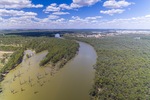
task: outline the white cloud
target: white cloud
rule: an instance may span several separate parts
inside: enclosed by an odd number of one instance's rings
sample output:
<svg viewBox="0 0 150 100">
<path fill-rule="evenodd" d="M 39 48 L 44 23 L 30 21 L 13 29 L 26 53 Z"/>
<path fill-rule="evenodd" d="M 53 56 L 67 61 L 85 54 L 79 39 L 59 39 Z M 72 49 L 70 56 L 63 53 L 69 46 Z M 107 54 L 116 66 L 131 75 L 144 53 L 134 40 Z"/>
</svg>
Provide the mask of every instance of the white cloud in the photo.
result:
<svg viewBox="0 0 150 100">
<path fill-rule="evenodd" d="M 102 20 L 95 20 L 91 21 L 93 20 L 87 22 L 87 21 L 84 20 L 87 18 L 83 19 L 82 19 L 79 17 L 78 16 L 74 17 L 72 18 L 74 19 L 70 20 L 68 24 L 71 26 L 69 27 L 76 28 L 107 28 L 105 29 L 112 28 L 110 29 L 114 28 L 117 29 L 115 28 L 130 29 L 149 29 L 150 23 L 150 15 L 145 15 L 147 16 L 136 17 L 124 19 L 120 19 L 106 20 L 100 19 Z M 79 20 L 81 21 L 78 21 Z"/>
<path fill-rule="evenodd" d="M 48 19 L 58 19 L 60 17 L 56 15 L 50 15 L 49 14 Z"/>
<path fill-rule="evenodd" d="M 83 6 L 73 3 L 71 3 L 70 6 L 73 10 L 74 9 L 82 7 Z"/>
<path fill-rule="evenodd" d="M 66 13 L 62 13 L 62 10 L 67 10 L 65 9 L 69 10 L 73 9 L 70 5 L 64 4 L 57 5 L 56 3 L 53 3 L 51 4 L 47 7 L 45 8 L 47 9 L 42 10 L 46 13 L 53 12 L 55 13 L 55 11 L 57 15 L 59 11 L 60 13 L 59 14 L 61 15 Z M 68 14 L 67 12 L 66 14 Z M 63 14 L 60 14 L 61 13 Z"/>
<path fill-rule="evenodd" d="M 7 19 L 3 18 L 3 20 L 4 21 L 0 22 L 1 27 L 0 28 L 3 29 L 3 28 L 8 29 L 14 28 L 15 29 L 20 28 L 18 29 L 23 28 L 34 28 L 32 27 L 36 28 L 36 24 L 37 24 L 37 27 L 39 23 L 35 21 L 39 21 L 38 20 L 36 17 L 32 16 L 20 16 L 22 17 L 18 16 L 20 17 L 15 17 L 5 18 Z"/>
<path fill-rule="evenodd" d="M 147 17 L 150 15 L 146 15 L 146 16 L 137 17 L 122 19 L 116 19 L 109 21 L 108 21 L 101 23 L 100 27 L 101 26 L 103 25 L 104 27 L 111 28 L 118 28 L 127 29 L 125 28 L 130 29 L 149 29 L 150 23 L 150 17 Z"/>
<path fill-rule="evenodd" d="M 59 18 L 61 19 L 57 19 L 56 22 L 62 22 L 66 20 L 63 18 Z"/>
<path fill-rule="evenodd" d="M 67 28 L 80 28 L 78 29 L 85 28 L 95 28 L 99 27 L 98 24 L 101 23 L 102 20 L 100 19 L 103 17 L 99 16 L 94 16 L 90 17 L 92 16 L 89 17 L 81 18 L 78 16 L 72 16 L 72 19 L 69 20 L 67 24 L 68 25 Z"/>
<path fill-rule="evenodd" d="M 144 17 L 149 18 L 150 18 L 150 15 L 147 15 Z"/>
<path fill-rule="evenodd" d="M 55 15 L 66 15 L 71 13 L 68 12 L 55 12 L 51 14 Z"/>
<path fill-rule="evenodd" d="M 133 4 L 133 3 L 125 1 L 126 0 L 118 0 L 120 1 L 112 0 L 107 0 L 109 1 L 105 1 L 103 5 L 104 7 L 111 8 L 121 8 L 126 7 L 132 4 Z"/>
<path fill-rule="evenodd" d="M 32 3 L 30 0 L 0 0 L 0 8 L 11 9 L 11 8 L 14 9 L 27 8 L 40 8 L 44 6 L 40 4 L 35 5 L 33 4 Z"/>
<path fill-rule="evenodd" d="M 56 12 L 60 11 L 60 7 L 57 7 L 59 6 L 55 3 L 50 4 L 47 8 L 46 6 L 46 9 L 43 11 L 46 12 Z"/>
<path fill-rule="evenodd" d="M 69 10 L 73 8 L 72 7 L 66 4 L 60 4 L 59 6 L 60 8 Z"/>
<path fill-rule="evenodd" d="M 120 14 L 124 12 L 126 10 L 122 9 L 112 9 L 110 10 L 104 10 L 106 11 L 101 10 L 100 13 L 105 14 L 111 15 L 111 16 L 115 14 Z"/>
<path fill-rule="evenodd" d="M 101 10 L 100 13 L 111 15 L 111 16 L 115 14 L 120 14 L 124 12 L 126 10 L 124 9 L 120 9 L 126 7 L 127 7 L 132 4 L 135 4 L 131 2 L 127 2 L 126 0 L 107 0 L 109 1 L 105 1 L 103 5 L 103 6 L 107 8 L 111 8 L 111 10 Z"/>
<path fill-rule="evenodd" d="M 86 17 L 85 19 L 89 20 L 93 20 L 100 19 L 103 17 L 101 16 L 96 16 L 92 17 Z"/>
<path fill-rule="evenodd" d="M 78 16 L 72 16 L 72 19 L 79 20 L 80 20 L 80 17 Z"/>
<path fill-rule="evenodd" d="M 101 0 L 73 0 L 73 4 L 71 5 L 75 4 L 82 7 L 83 6 L 89 6 L 93 5 Z"/>
<path fill-rule="evenodd" d="M 139 17 L 128 18 L 124 19 L 120 19 L 106 20 L 100 16 L 88 16 L 84 18 L 82 18 L 78 16 L 72 16 L 72 18 L 68 19 L 61 18 L 60 16 L 54 15 L 52 14 L 50 15 L 46 18 L 38 18 L 36 17 L 36 13 L 30 12 L 29 14 L 29 12 L 14 10 L 0 9 L 0 21 L 1 29 L 8 29 L 15 28 L 13 29 L 20 28 L 18 29 L 25 28 L 37 28 L 41 29 L 44 28 L 51 29 L 62 28 L 66 29 L 67 28 L 104 28 L 124 28 L 122 29 L 128 28 L 133 29 L 137 28 L 144 29 L 148 28 L 149 30 L 150 22 L 150 15 L 143 16 Z M 5 16 L 11 16 L 6 18 L 5 17 Z M 13 11 L 14 15 L 12 13 Z"/>
<path fill-rule="evenodd" d="M 4 21 L 3 20 L 2 16 L 1 18 L 0 16 L 0 22 Z"/>
<path fill-rule="evenodd" d="M 97 16 L 89 17 L 81 18 L 78 16 L 72 16 L 72 19 L 68 21 L 70 22 L 74 23 L 72 22 L 79 23 L 94 23 L 99 21 L 99 19 L 103 18 L 101 16 Z"/>
<path fill-rule="evenodd" d="M 68 10 L 75 9 L 85 6 L 89 6 L 93 5 L 101 0 L 73 0 L 73 2 L 69 5 L 64 3 L 59 5 L 58 5 L 55 3 L 50 4 L 45 10 L 42 10 L 46 13 L 51 12 L 58 12 L 62 10 Z"/>
<path fill-rule="evenodd" d="M 27 12 L 15 10 L 12 10 L 0 9 L 0 16 L 36 16 L 37 14 L 38 13 L 31 12 Z"/>
<path fill-rule="evenodd" d="M 41 18 L 43 19 L 37 18 L 38 24 L 51 23 L 59 19 L 61 19 L 59 16 L 51 14 L 52 15 L 50 15 L 46 18 Z"/>
<path fill-rule="evenodd" d="M 58 5 L 55 3 L 53 3 L 51 4 L 50 5 L 45 8 L 47 9 L 42 10 L 46 13 L 53 12 L 62 12 L 62 10 L 70 10 L 75 8 L 79 8 L 80 6 L 76 4 L 71 3 L 73 4 L 70 5 L 64 4 L 65 3 Z"/>
</svg>

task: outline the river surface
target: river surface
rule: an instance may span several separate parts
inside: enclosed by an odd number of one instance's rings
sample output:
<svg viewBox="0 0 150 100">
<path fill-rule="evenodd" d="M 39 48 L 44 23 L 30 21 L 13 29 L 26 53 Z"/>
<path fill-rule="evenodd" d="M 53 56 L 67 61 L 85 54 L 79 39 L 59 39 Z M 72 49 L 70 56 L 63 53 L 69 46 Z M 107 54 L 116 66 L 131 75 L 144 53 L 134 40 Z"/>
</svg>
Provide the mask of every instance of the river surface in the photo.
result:
<svg viewBox="0 0 150 100">
<path fill-rule="evenodd" d="M 52 73 L 51 68 L 47 67 L 39 67 L 39 62 L 46 56 L 47 52 L 47 51 L 36 54 L 30 58 L 28 59 L 23 60 L 23 62 L 8 74 L 7 75 L 2 83 L 2 86 L 4 90 L 0 95 L 0 100 L 90 100 L 89 92 L 92 87 L 93 83 L 94 75 L 95 70 L 94 72 L 93 66 L 96 62 L 96 60 L 97 56 L 95 51 L 92 46 L 82 42 L 79 42 L 80 46 L 78 54 L 61 69 L 55 74 L 53 76 Z"/>
</svg>

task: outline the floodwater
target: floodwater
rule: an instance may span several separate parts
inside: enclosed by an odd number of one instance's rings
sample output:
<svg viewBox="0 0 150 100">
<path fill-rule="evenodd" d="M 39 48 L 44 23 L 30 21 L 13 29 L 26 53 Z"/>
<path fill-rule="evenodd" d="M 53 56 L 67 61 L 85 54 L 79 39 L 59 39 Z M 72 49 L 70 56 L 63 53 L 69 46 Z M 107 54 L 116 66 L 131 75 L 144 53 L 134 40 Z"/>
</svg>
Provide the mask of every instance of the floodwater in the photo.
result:
<svg viewBox="0 0 150 100">
<path fill-rule="evenodd" d="M 51 69 L 48 67 L 39 67 L 39 63 L 36 63 L 43 59 L 47 53 L 47 51 L 34 55 L 30 58 L 25 60 L 17 67 L 8 74 L 7 75 L 2 83 L 2 86 L 4 90 L 0 95 L 0 100 L 90 100 L 89 92 L 92 87 L 94 76 L 94 72 L 93 66 L 96 62 L 96 60 L 97 56 L 95 51 L 92 46 L 82 42 L 79 42 L 80 46 L 78 54 L 61 69 L 55 74 L 53 76 Z"/>
</svg>

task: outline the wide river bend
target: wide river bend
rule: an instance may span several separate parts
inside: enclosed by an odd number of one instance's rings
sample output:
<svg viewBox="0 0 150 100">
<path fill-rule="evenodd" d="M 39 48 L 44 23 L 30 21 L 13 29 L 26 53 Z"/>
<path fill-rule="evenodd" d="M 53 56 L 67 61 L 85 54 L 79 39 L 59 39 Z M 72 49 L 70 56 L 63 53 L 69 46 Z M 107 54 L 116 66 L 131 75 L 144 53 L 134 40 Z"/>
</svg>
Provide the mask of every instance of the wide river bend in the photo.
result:
<svg viewBox="0 0 150 100">
<path fill-rule="evenodd" d="M 50 69 L 47 67 L 43 68 L 39 67 L 38 63 L 37 62 L 41 61 L 45 56 L 47 53 L 47 51 L 36 54 L 32 57 L 26 60 L 22 60 L 24 61 L 19 65 L 7 75 L 2 83 L 2 86 L 4 90 L 0 95 L 0 100 L 90 100 L 89 92 L 92 87 L 93 83 L 94 76 L 95 70 L 94 72 L 93 66 L 96 62 L 97 55 L 93 47 L 88 44 L 81 42 L 79 42 L 80 46 L 78 54 L 61 69 L 55 74 L 52 76 L 50 73 Z"/>
</svg>

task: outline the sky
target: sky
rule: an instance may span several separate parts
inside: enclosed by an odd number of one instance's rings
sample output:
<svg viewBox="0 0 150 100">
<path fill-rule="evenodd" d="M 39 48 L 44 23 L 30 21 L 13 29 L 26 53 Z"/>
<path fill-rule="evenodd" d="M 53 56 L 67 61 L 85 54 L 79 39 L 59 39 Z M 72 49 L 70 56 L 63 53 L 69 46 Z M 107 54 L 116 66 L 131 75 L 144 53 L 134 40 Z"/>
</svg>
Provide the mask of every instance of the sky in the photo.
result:
<svg viewBox="0 0 150 100">
<path fill-rule="evenodd" d="M 150 0 L 0 0 L 0 29 L 150 29 Z"/>
</svg>

